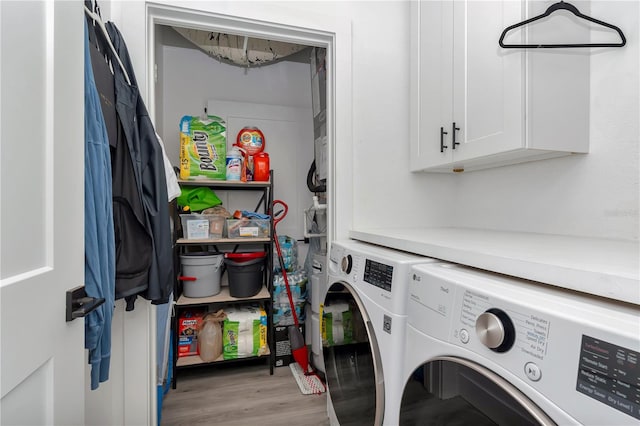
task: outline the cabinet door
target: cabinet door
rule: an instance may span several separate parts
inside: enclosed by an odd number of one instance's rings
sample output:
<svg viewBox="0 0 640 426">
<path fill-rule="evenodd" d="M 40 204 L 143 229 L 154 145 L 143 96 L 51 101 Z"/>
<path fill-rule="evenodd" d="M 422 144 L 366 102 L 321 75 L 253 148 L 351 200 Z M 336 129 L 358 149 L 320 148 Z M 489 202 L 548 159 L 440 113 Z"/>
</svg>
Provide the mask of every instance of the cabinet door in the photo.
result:
<svg viewBox="0 0 640 426">
<path fill-rule="evenodd" d="M 460 130 L 456 132 L 456 145 L 453 151 L 454 168 L 464 168 L 464 160 L 484 157 L 521 148 L 525 145 L 524 134 L 524 69 L 523 65 L 524 55 L 521 50 L 506 50 L 499 47 L 498 40 L 503 29 L 507 26 L 523 19 L 523 1 L 453 1 L 453 121 Z M 452 121 L 448 132 L 452 133 Z"/>
<path fill-rule="evenodd" d="M 451 162 L 451 149 L 447 148 L 440 152 L 440 132 L 441 126 L 447 134 L 444 138 L 444 145 L 450 146 L 450 126 L 452 122 L 452 95 L 453 1 L 422 1 L 411 3 L 411 40 L 412 44 L 411 57 L 411 118 L 410 123 L 411 171 L 417 171 Z"/>
</svg>

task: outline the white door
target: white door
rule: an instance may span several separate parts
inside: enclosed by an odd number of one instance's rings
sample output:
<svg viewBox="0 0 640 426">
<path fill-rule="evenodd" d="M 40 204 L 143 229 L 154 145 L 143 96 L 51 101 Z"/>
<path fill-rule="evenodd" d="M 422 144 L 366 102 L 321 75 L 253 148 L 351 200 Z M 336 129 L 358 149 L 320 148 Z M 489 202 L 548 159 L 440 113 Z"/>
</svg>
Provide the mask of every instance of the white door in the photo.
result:
<svg viewBox="0 0 640 426">
<path fill-rule="evenodd" d="M 453 101 L 452 83 L 453 75 L 452 67 L 453 47 L 453 7 L 451 1 L 423 1 L 411 3 L 412 23 L 411 37 L 416 39 L 416 47 L 412 52 L 411 107 L 411 171 L 418 171 L 430 167 L 450 164 L 452 160 L 451 132 Z"/>
<path fill-rule="evenodd" d="M 454 1 L 453 6 L 454 24 L 453 47 L 453 120 L 456 124 L 455 142 L 460 144 L 453 151 L 453 161 L 464 167 L 464 160 L 483 157 L 524 147 L 524 75 L 522 71 L 523 52 L 515 49 L 505 50 L 500 48 L 498 42 L 502 30 L 507 26 L 523 19 L 523 3 L 518 1 Z M 451 137 L 454 129 L 449 128 Z M 454 147 L 452 139 L 449 146 Z"/>
<path fill-rule="evenodd" d="M 83 137 L 83 14 L 81 2 L 51 1 L 46 2 L 0 1 L 0 192 L 1 196 L 0 307 L 0 425 L 72 425 L 84 423 L 84 373 L 86 364 L 83 319 L 65 322 L 65 290 L 84 284 L 83 207 L 83 170 L 84 164 Z"/>
</svg>

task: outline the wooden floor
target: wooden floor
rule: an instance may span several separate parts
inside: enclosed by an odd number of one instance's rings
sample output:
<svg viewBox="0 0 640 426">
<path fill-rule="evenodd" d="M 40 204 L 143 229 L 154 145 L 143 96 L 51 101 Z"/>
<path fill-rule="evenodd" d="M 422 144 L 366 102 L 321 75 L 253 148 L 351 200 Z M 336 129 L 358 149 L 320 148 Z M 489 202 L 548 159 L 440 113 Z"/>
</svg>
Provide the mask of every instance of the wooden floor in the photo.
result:
<svg viewBox="0 0 640 426">
<path fill-rule="evenodd" d="M 161 422 L 162 426 L 222 425 L 227 426 L 266 425 L 307 426 L 329 425 L 326 410 L 326 393 L 321 395 L 305 395 L 301 393 L 289 367 L 279 367 L 274 369 L 274 375 L 270 375 L 268 365 L 261 364 L 236 364 L 210 368 L 183 369 L 178 372 L 177 389 L 171 389 L 164 398 Z"/>
</svg>

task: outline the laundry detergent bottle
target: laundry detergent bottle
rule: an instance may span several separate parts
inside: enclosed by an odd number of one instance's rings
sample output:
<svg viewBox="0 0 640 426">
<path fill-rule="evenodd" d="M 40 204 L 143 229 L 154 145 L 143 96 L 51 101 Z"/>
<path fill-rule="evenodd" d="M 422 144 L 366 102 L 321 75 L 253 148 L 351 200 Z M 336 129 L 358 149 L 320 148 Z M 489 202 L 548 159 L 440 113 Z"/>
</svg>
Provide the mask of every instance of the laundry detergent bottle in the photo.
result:
<svg viewBox="0 0 640 426">
<path fill-rule="evenodd" d="M 253 179 L 256 181 L 263 181 L 268 182 L 270 178 L 270 165 L 269 156 L 266 152 L 262 152 L 255 155 L 253 159 Z"/>
<path fill-rule="evenodd" d="M 237 146 L 233 146 L 227 151 L 226 162 L 226 181 L 241 181 L 243 162 L 243 158 L 242 154 L 240 150 Z"/>
</svg>

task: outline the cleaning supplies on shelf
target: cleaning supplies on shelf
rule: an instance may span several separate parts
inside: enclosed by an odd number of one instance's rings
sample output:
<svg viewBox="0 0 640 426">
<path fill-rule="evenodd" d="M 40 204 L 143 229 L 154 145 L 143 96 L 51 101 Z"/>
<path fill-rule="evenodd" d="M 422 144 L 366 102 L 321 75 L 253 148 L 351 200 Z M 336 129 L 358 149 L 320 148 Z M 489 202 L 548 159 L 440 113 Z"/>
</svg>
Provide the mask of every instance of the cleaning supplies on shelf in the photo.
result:
<svg viewBox="0 0 640 426">
<path fill-rule="evenodd" d="M 240 148 L 234 145 L 228 151 L 226 157 L 226 181 L 241 181 L 243 165 L 243 157 Z"/>
<path fill-rule="evenodd" d="M 222 329 L 222 323 L 226 317 L 224 310 L 220 310 L 214 313 L 209 313 L 204 316 L 198 329 L 197 340 L 199 356 L 205 362 L 212 362 L 217 360 L 221 357 L 223 348 Z"/>
<path fill-rule="evenodd" d="M 262 152 L 253 156 L 253 180 L 255 181 L 268 182 L 270 178 L 270 159 L 268 153 Z"/>
<path fill-rule="evenodd" d="M 255 155 L 264 151 L 266 141 L 263 133 L 256 127 L 246 127 L 241 129 L 237 136 L 236 145 L 244 149 L 247 155 L 251 156 Z"/>
<path fill-rule="evenodd" d="M 223 323 L 223 356 L 224 360 L 263 355 L 267 353 L 267 318 L 265 310 L 260 306 L 232 306 L 225 309 L 227 316 Z"/>
<path fill-rule="evenodd" d="M 201 117 L 185 115 L 180 122 L 180 179 L 211 179 L 224 180 L 226 175 L 225 165 L 226 137 L 226 123 L 219 117 L 211 115 Z"/>
</svg>

